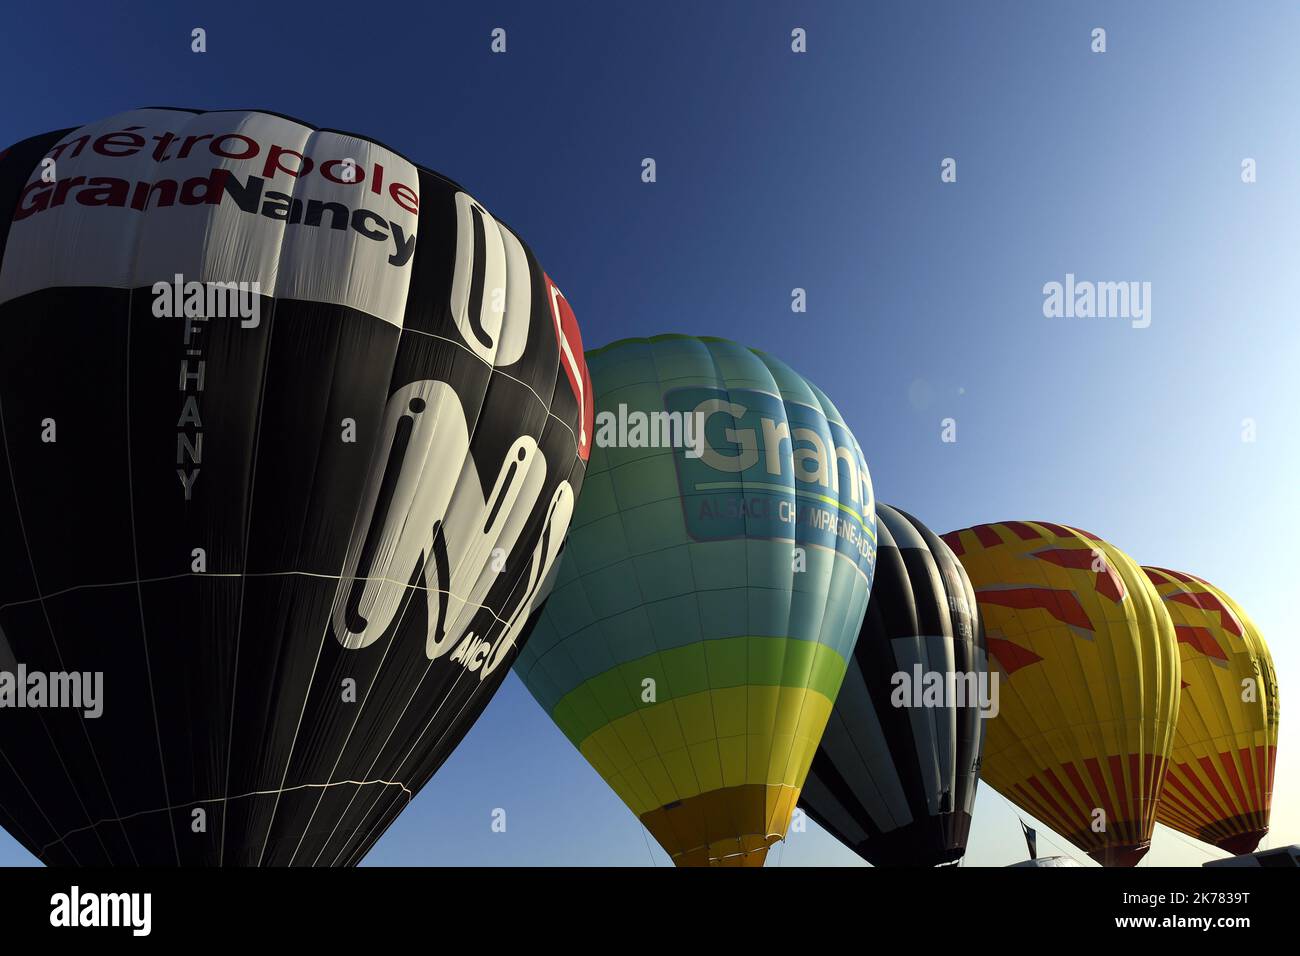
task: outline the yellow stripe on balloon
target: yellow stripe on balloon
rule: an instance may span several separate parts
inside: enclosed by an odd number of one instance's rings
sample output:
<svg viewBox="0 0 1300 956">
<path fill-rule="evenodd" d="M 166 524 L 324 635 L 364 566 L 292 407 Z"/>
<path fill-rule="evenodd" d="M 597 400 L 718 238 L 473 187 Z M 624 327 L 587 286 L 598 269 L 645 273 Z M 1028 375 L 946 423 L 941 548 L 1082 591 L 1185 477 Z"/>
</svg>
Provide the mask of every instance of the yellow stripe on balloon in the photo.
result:
<svg viewBox="0 0 1300 956">
<path fill-rule="evenodd" d="M 706 691 L 647 706 L 616 720 L 588 736 L 578 749 L 637 815 L 702 793 L 746 785 L 785 786 L 798 790 L 804 780 L 830 714 L 832 702 L 822 694 L 801 687 L 743 686 Z"/>
</svg>

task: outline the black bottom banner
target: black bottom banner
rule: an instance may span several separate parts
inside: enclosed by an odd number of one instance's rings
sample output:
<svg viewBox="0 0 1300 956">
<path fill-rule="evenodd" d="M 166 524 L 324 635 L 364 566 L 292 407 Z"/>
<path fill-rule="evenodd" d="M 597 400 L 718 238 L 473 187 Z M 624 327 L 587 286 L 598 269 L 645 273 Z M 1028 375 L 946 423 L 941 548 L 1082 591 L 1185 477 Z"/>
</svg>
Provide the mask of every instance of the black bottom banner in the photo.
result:
<svg viewBox="0 0 1300 956">
<path fill-rule="evenodd" d="M 847 933 L 862 941 L 907 938 L 913 943 L 945 947 L 958 940 L 1028 940 L 1067 933 L 1072 942 L 1100 937 L 1182 940 L 1190 934 L 1227 942 L 1255 929 L 1278 933 L 1291 925 L 1296 886 L 1287 875 L 1260 868 L 1016 869 L 945 868 L 940 870 L 774 869 L 722 873 L 647 869 L 362 869 L 343 870 L 182 870 L 0 869 L 0 919 L 11 942 L 47 935 L 127 942 L 152 938 L 181 944 L 332 944 L 418 938 L 432 946 L 465 944 L 467 933 L 486 932 L 495 944 L 516 934 L 521 942 L 554 945 L 560 937 L 666 941 L 681 932 L 737 933 L 739 945 L 783 939 L 810 943 Z M 461 927 L 442 940 L 440 930 L 457 924 Z"/>
</svg>

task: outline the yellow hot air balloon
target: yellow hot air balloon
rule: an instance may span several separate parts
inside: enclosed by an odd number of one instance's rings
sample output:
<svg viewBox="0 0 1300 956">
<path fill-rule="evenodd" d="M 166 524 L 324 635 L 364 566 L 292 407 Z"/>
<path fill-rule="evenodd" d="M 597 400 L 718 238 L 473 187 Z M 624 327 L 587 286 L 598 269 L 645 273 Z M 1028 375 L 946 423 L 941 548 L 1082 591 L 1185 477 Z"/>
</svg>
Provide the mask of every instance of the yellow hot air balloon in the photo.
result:
<svg viewBox="0 0 1300 956">
<path fill-rule="evenodd" d="M 1254 623 L 1229 596 L 1204 580 L 1182 572 L 1144 566 L 1145 573 L 1155 585 L 1173 621 L 1182 662 L 1182 696 L 1168 779 L 1156 813 L 1158 822 L 1235 854 L 1251 853 L 1268 830 L 1278 734 L 1277 684 L 1270 652 Z"/>
<path fill-rule="evenodd" d="M 1180 663 L 1171 621 L 1154 587 L 1131 558 L 1095 536 L 1070 527 L 1039 521 L 1013 521 L 972 527 L 943 536 L 967 569 L 985 625 L 991 667 L 999 678 L 998 712 L 988 723 L 981 777 L 991 786 L 1105 865 L 1133 865 L 1147 852 L 1173 741 L 1178 705 Z"/>
</svg>

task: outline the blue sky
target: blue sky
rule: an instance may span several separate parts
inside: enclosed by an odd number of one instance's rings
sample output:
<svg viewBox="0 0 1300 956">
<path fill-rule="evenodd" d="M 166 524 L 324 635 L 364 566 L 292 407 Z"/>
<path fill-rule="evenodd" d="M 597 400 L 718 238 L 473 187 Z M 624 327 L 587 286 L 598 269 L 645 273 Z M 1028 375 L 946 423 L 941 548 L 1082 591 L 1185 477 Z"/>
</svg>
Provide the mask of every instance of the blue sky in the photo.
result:
<svg viewBox="0 0 1300 956">
<path fill-rule="evenodd" d="M 1289 687 L 1300 666 L 1292 608 L 1297 590 L 1297 271 L 1300 215 L 1297 35 L 1300 11 L 1293 3 L 816 3 L 429 3 L 390 5 L 134 2 L 110 14 L 99 4 L 11 4 L 0 40 L 0 80 L 9 92 L 0 122 L 3 143 L 141 106 L 261 107 L 372 136 L 458 180 L 527 239 L 575 308 L 588 347 L 631 335 L 677 332 L 726 336 L 778 355 L 829 393 L 862 442 L 879 498 L 912 512 L 940 532 L 984 521 L 1035 517 L 1089 528 L 1144 562 L 1191 571 L 1221 586 L 1249 610 L 1271 644 L 1282 685 L 1283 733 L 1270 845 L 1300 842 L 1300 756 L 1290 740 Z M 667 859 L 512 676 L 455 754 L 368 857 L 371 864 L 667 864 Z M 1082 279 L 1151 282 L 1151 324 L 1043 317 L 1043 285 L 1070 273 Z M 1014 811 L 982 787 L 967 864 L 1005 864 L 1025 855 Z M 855 864 L 856 858 L 811 824 L 770 857 L 773 864 Z M 1160 828 L 1147 864 L 1198 864 L 1216 853 Z M 0 865 L 33 859 L 0 833 Z M 208 53 L 190 53 L 190 29 L 207 29 Z M 506 28 L 508 53 L 489 53 L 492 28 Z M 957 419 L 958 442 L 940 442 L 940 419 Z M 808 53 L 790 52 L 792 28 L 807 29 Z M 792 288 L 807 289 L 808 312 L 790 312 Z M 957 183 L 939 182 L 944 157 L 957 159 Z M 1107 30 L 1107 53 L 1090 52 L 1092 28 Z M 658 182 L 641 182 L 642 158 L 656 159 Z M 1241 182 L 1244 158 L 1257 160 L 1258 182 Z M 491 832 L 493 809 L 507 810 L 506 833 Z M 1256 422 L 1256 441 L 1241 441 L 1245 418 Z"/>
</svg>

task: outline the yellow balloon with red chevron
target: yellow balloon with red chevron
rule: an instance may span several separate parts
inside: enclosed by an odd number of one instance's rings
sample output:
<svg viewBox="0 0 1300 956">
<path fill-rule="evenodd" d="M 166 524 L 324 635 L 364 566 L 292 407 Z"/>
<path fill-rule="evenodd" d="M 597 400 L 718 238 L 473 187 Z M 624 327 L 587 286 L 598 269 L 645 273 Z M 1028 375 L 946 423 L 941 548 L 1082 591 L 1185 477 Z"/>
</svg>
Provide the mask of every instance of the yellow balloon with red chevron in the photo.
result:
<svg viewBox="0 0 1300 956">
<path fill-rule="evenodd" d="M 985 627 L 991 669 L 998 682 L 998 713 L 989 718 L 981 777 L 999 792 L 1104 865 L 1134 865 L 1148 850 L 1174 738 L 1179 701 L 1180 661 L 1172 622 L 1154 586 L 1133 559 L 1100 538 L 1071 527 L 1043 521 L 1012 521 L 981 525 L 944 535 L 970 576 Z"/>
<path fill-rule="evenodd" d="M 1241 607 L 1219 588 L 1191 574 L 1154 567 L 1142 568 L 1155 585 L 1173 621 L 1182 661 L 1181 701 L 1171 766 L 1157 814 L 1158 822 L 1235 854 L 1251 853 L 1268 831 L 1278 737 L 1278 688 L 1271 655 L 1257 627 Z"/>
</svg>

